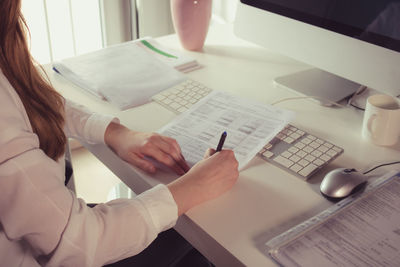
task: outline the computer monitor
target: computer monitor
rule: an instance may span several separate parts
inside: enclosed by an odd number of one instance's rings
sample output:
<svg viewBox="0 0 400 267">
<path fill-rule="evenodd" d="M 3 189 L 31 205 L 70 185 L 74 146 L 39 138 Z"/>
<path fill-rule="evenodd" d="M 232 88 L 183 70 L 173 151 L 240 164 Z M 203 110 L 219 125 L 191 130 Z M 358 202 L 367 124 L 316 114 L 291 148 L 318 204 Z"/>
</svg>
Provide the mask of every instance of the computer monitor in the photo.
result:
<svg viewBox="0 0 400 267">
<path fill-rule="evenodd" d="M 339 101 L 351 94 L 361 85 L 369 87 L 384 93 L 396 96 L 400 94 L 400 1 L 376 0 L 240 0 L 237 11 L 234 28 L 235 34 L 240 37 L 308 64 L 317 69 L 277 78 L 276 81 L 284 86 L 298 91 L 307 90 L 303 94 L 313 95 L 317 94 L 335 101 Z"/>
</svg>

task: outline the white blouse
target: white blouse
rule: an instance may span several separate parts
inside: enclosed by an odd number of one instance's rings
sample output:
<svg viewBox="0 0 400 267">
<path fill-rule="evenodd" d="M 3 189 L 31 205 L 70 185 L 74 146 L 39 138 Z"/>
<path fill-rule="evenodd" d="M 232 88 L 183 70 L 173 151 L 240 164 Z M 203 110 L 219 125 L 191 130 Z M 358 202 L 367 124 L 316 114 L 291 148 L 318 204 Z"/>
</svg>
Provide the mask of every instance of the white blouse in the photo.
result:
<svg viewBox="0 0 400 267">
<path fill-rule="evenodd" d="M 167 186 L 159 185 L 133 199 L 120 199 L 97 205 L 93 208 L 88 208 L 83 200 L 78 198 L 64 186 L 65 176 L 64 157 L 57 162 L 48 157 L 39 147 L 39 139 L 32 129 L 25 109 L 18 95 L 0 70 L 0 266 L 101 266 L 139 253 L 155 239 L 158 233 L 175 225 L 177 218 L 177 206 Z M 91 113 L 76 104 L 66 101 L 65 109 L 66 117 L 66 136 L 79 138 L 91 143 L 104 143 L 104 134 L 106 128 L 113 118 Z"/>
</svg>

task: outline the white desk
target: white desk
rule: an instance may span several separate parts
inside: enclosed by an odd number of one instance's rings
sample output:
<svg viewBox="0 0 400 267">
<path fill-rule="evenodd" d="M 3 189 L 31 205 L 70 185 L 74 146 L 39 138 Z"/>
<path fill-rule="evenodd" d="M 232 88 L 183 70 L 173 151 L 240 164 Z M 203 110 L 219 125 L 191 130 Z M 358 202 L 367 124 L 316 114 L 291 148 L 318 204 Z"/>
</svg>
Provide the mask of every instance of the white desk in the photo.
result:
<svg viewBox="0 0 400 267">
<path fill-rule="evenodd" d="M 307 182 L 303 181 L 256 157 L 240 174 L 239 180 L 232 190 L 217 199 L 194 208 L 179 219 L 176 228 L 182 235 L 218 266 L 276 266 L 273 262 L 261 252 L 260 248 L 269 239 L 324 209 L 332 204 L 320 195 L 318 187 L 322 178 L 329 170 L 339 167 L 353 167 L 362 171 L 381 163 L 399 159 L 400 153 L 398 144 L 395 148 L 384 148 L 369 144 L 361 139 L 362 112 L 351 108 L 328 108 L 320 106 L 309 100 L 294 100 L 281 103 L 280 106 L 295 111 L 297 116 L 293 124 L 344 148 L 345 153 Z M 273 87 L 273 77 L 309 68 L 307 66 L 235 38 L 230 26 L 211 27 L 203 52 L 186 52 L 198 60 L 205 68 L 191 72 L 188 76 L 212 88 L 229 91 L 238 95 L 267 103 L 271 103 L 283 98 L 297 96 L 290 91 Z M 54 85 L 66 97 L 83 104 L 95 111 L 114 115 L 119 117 L 124 125 L 140 131 L 155 131 L 174 118 L 173 114 L 154 102 L 122 112 L 108 104 L 92 97 L 50 70 L 49 75 Z M 87 146 L 101 160 L 135 192 L 139 193 L 160 182 L 167 183 L 175 178 L 170 174 L 158 173 L 155 177 L 151 177 L 120 160 L 105 146 Z M 162 44 L 175 49 L 181 49 L 177 37 L 171 35 L 157 39 Z M 381 174 L 395 166 L 377 169 L 373 174 Z"/>
</svg>

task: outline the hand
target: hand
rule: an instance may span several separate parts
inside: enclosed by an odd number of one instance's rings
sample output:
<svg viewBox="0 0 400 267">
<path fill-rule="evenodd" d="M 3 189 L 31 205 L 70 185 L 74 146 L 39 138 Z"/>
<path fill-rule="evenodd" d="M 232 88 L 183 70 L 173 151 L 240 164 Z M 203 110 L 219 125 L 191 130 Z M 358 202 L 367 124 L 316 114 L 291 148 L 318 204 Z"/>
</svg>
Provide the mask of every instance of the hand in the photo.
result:
<svg viewBox="0 0 400 267">
<path fill-rule="evenodd" d="M 105 142 L 119 157 L 137 167 L 147 172 L 153 173 L 157 170 L 153 163 L 145 158 L 148 157 L 152 158 L 162 163 L 170 168 L 178 174 L 182 175 L 190 169 L 182 155 L 178 143 L 172 138 L 167 137 L 154 133 L 135 132 L 117 123 L 111 123 L 107 128 L 105 135 Z"/>
<path fill-rule="evenodd" d="M 215 150 L 209 149 L 206 153 L 205 158 L 192 167 L 189 172 L 168 185 L 168 187 L 172 194 L 178 206 L 178 215 L 181 215 L 194 206 L 206 201 L 217 197 L 229 190 L 236 182 L 239 176 L 238 167 L 238 163 L 234 155 L 234 152 L 230 150 L 225 150 L 215 153 Z"/>
</svg>

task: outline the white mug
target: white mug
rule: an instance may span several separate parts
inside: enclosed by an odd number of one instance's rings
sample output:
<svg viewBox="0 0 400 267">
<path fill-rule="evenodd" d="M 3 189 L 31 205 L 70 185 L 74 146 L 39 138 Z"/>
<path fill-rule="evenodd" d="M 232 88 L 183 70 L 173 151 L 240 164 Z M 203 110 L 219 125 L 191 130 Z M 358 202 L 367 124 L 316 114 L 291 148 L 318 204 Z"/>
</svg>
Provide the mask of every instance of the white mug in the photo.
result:
<svg viewBox="0 0 400 267">
<path fill-rule="evenodd" d="M 377 95 L 373 95 L 368 98 L 364 115 L 362 130 L 362 136 L 366 139 L 377 145 L 386 146 L 390 146 L 396 144 L 400 135 L 400 101 L 395 97 L 387 95 L 379 94 Z"/>
</svg>

